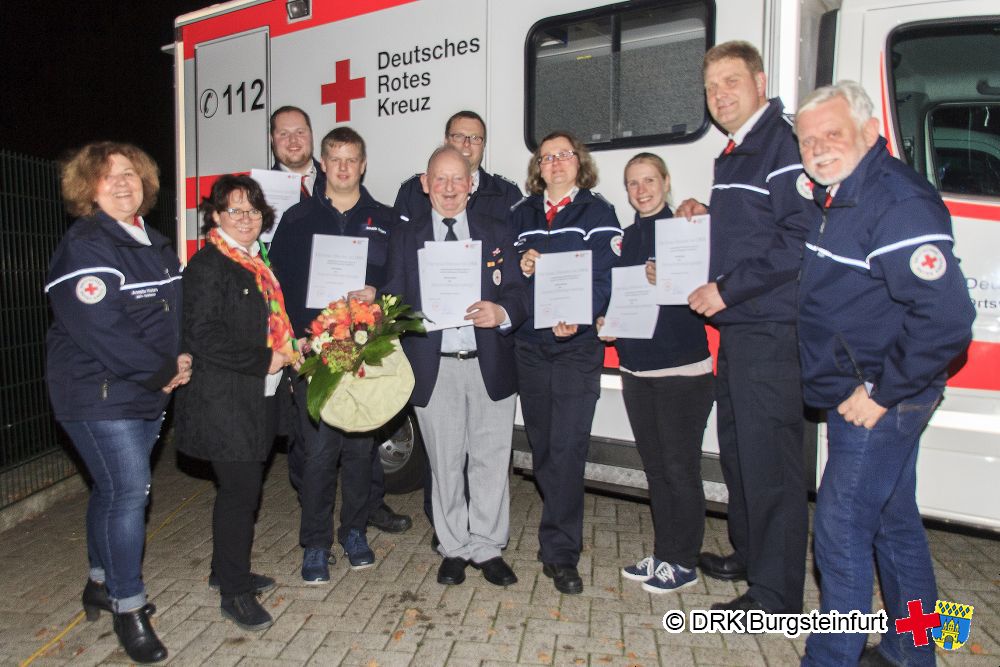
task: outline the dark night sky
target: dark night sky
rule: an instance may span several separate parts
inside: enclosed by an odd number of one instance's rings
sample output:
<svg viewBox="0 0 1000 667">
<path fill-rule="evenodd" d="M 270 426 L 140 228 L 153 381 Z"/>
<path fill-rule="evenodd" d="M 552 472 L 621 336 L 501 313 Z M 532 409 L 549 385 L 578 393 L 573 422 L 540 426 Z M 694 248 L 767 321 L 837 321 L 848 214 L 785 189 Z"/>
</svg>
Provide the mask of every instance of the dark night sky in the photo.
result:
<svg viewBox="0 0 1000 667">
<path fill-rule="evenodd" d="M 3 92 L 0 104 L 0 148 L 45 158 L 58 158 L 67 150 L 99 138 L 132 141 L 147 150 L 159 163 L 165 186 L 173 181 L 173 104 L 172 59 L 159 49 L 172 40 L 174 17 L 212 4 L 211 0 L 179 0 L 158 2 L 154 0 L 49 0 L 42 2 L 23 0 L 1 0 L 0 5 L 0 80 Z"/>
</svg>

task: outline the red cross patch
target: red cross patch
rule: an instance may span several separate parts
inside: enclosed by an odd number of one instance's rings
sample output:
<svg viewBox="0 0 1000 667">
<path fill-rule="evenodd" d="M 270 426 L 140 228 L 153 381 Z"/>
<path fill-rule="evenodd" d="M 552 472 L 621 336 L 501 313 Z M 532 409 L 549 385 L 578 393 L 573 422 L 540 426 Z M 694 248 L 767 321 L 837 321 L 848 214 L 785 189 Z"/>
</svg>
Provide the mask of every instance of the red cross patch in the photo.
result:
<svg viewBox="0 0 1000 667">
<path fill-rule="evenodd" d="M 78 299 L 82 302 L 89 305 L 95 304 L 103 300 L 107 293 L 107 289 L 106 285 L 98 276 L 89 275 L 81 278 L 76 285 L 75 292 Z"/>
<path fill-rule="evenodd" d="M 924 280 L 931 281 L 939 279 L 945 274 L 947 267 L 945 256 L 934 244 L 924 244 L 915 249 L 910 259 L 910 268 L 914 275 Z"/>
</svg>

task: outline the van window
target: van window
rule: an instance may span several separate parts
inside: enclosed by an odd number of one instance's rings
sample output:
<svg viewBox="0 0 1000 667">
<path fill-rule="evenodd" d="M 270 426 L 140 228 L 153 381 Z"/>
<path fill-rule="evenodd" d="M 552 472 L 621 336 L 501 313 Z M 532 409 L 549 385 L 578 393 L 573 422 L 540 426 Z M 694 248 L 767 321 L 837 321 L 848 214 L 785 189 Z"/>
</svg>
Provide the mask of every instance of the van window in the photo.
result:
<svg viewBox="0 0 1000 667">
<path fill-rule="evenodd" d="M 898 28 L 890 37 L 890 67 L 895 116 L 904 158 L 942 192 L 966 195 L 1000 197 L 1000 42 L 1000 20 L 974 22 L 925 23 Z"/>
<path fill-rule="evenodd" d="M 553 130 L 569 130 L 594 150 L 694 140 L 708 127 L 701 67 L 710 32 L 710 2 L 686 2 L 665 3 L 606 7 L 546 19 L 536 24 L 528 34 L 526 47 L 527 69 L 525 99 L 525 142 L 532 151 L 541 138 Z"/>
</svg>

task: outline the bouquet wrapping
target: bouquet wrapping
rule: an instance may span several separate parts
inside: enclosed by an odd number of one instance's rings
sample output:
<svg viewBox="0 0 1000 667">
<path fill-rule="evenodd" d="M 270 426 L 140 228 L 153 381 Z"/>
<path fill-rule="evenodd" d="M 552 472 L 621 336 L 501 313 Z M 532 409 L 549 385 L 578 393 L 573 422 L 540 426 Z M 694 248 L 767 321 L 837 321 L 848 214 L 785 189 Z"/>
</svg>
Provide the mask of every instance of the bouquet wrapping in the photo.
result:
<svg viewBox="0 0 1000 667">
<path fill-rule="evenodd" d="M 423 332 L 421 316 L 395 296 L 386 295 L 372 304 L 352 299 L 341 299 L 330 303 L 311 324 L 304 351 L 306 358 L 298 373 L 308 378 L 307 406 L 311 417 L 347 432 L 364 432 L 380 428 L 405 406 L 414 386 L 414 375 L 397 339 L 405 331 Z"/>
</svg>

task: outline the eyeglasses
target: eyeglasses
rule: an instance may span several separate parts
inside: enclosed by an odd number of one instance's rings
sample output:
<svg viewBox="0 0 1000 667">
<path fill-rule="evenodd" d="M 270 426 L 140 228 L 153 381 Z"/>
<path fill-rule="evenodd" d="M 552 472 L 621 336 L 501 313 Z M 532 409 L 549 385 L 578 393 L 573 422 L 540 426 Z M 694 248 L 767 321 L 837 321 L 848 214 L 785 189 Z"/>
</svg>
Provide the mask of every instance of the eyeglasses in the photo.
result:
<svg viewBox="0 0 1000 667">
<path fill-rule="evenodd" d="M 224 211 L 233 219 L 237 221 L 242 221 L 248 214 L 251 220 L 258 220 L 262 219 L 263 215 L 262 211 L 255 209 L 246 210 L 234 208 L 228 208 Z"/>
<path fill-rule="evenodd" d="M 576 151 L 562 151 L 557 153 L 544 155 L 537 158 L 537 163 L 541 165 L 544 164 L 551 164 L 556 161 L 567 161 L 576 156 Z"/>
<path fill-rule="evenodd" d="M 448 135 L 448 139 L 452 142 L 458 144 L 463 144 L 467 141 L 474 145 L 480 145 L 484 143 L 485 139 L 483 136 L 475 135 L 468 135 L 461 133 L 452 133 Z"/>
</svg>

